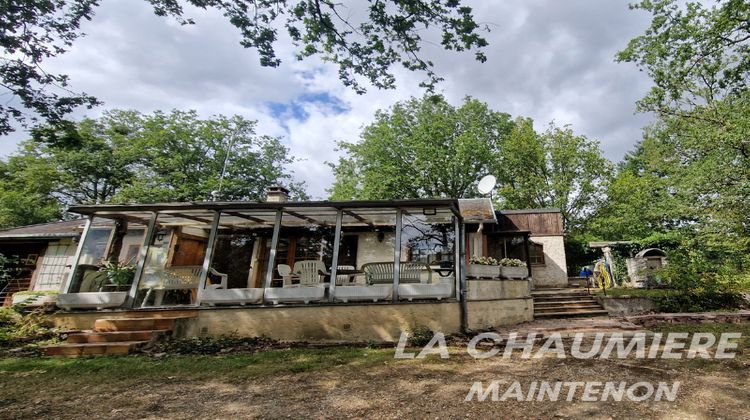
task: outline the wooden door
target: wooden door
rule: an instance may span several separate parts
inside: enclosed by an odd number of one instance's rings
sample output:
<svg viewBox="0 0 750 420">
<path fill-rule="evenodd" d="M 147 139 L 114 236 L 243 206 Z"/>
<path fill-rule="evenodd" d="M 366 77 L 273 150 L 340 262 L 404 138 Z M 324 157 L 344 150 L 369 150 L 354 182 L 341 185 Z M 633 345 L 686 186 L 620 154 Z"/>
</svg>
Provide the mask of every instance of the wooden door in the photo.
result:
<svg viewBox="0 0 750 420">
<path fill-rule="evenodd" d="M 205 257 L 206 247 L 206 241 L 192 238 L 184 236 L 180 236 L 174 248 L 174 255 L 172 261 L 172 266 L 201 266 Z"/>
</svg>

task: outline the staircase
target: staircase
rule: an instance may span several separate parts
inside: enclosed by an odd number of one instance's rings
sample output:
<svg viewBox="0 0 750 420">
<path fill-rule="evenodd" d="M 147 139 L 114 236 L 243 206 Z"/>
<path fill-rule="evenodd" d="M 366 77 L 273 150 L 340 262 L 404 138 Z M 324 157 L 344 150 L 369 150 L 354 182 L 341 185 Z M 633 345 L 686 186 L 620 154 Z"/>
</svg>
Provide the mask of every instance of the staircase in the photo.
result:
<svg viewBox="0 0 750 420">
<path fill-rule="evenodd" d="M 585 289 L 575 288 L 556 288 L 554 289 L 548 289 L 536 290 L 532 292 L 534 304 L 534 318 L 560 318 L 606 316 L 608 313 Z"/>
<path fill-rule="evenodd" d="M 98 319 L 94 322 L 93 331 L 74 331 L 69 333 L 65 342 L 61 344 L 42 347 L 43 354 L 47 356 L 59 356 L 74 357 L 92 355 L 125 355 L 144 345 L 172 334 L 179 322 L 189 317 L 145 317 L 141 318 L 118 318 Z"/>
</svg>

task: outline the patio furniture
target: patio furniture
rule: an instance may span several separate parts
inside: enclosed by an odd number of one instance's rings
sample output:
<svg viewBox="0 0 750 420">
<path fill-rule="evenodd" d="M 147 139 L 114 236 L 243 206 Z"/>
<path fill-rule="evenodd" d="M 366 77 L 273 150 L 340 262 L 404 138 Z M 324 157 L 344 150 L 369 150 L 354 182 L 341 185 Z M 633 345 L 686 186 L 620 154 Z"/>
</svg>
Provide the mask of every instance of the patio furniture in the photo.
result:
<svg viewBox="0 0 750 420">
<path fill-rule="evenodd" d="M 307 286 L 320 284 L 321 276 L 327 274 L 325 264 L 319 260 L 307 260 L 303 261 L 297 261 L 294 265 L 293 273 L 300 277 L 300 286 Z"/>
<path fill-rule="evenodd" d="M 366 277 L 366 281 L 368 285 L 379 284 L 392 284 L 394 279 L 394 262 L 374 262 L 365 264 L 362 267 Z M 427 263 L 419 262 L 400 262 L 400 269 L 399 284 L 418 283 L 422 283 L 422 275 L 426 275 L 425 283 L 430 283 L 432 278 L 432 271 Z"/>
<path fill-rule="evenodd" d="M 197 289 L 199 285 L 200 277 L 202 270 L 202 266 L 185 266 L 183 267 L 170 267 L 154 273 L 144 273 L 144 280 L 141 285 L 141 289 L 147 288 L 148 289 L 141 306 L 145 307 L 150 296 L 154 293 L 154 306 L 161 306 L 165 292 L 168 290 L 174 290 Z M 221 289 L 225 289 L 227 284 L 228 275 L 219 272 L 210 267 L 209 274 L 221 278 L 220 282 L 217 286 Z M 207 288 L 211 286 L 207 284 Z"/>
<path fill-rule="evenodd" d="M 291 267 L 286 264 L 277 264 L 277 271 L 282 278 L 282 287 L 289 287 L 293 285 L 293 279 L 299 279 L 299 277 L 294 274 Z"/>
<path fill-rule="evenodd" d="M 249 303 L 254 304 L 262 303 L 264 288 L 236 288 L 232 289 L 208 288 L 201 294 L 201 304 L 206 304 L 209 306 L 214 306 L 218 304 L 238 304 L 243 306 Z"/>
<path fill-rule="evenodd" d="M 362 272 L 356 270 L 354 266 L 346 265 L 337 265 L 336 285 L 339 286 L 346 284 L 352 284 L 356 275 L 357 274 Z"/>
</svg>

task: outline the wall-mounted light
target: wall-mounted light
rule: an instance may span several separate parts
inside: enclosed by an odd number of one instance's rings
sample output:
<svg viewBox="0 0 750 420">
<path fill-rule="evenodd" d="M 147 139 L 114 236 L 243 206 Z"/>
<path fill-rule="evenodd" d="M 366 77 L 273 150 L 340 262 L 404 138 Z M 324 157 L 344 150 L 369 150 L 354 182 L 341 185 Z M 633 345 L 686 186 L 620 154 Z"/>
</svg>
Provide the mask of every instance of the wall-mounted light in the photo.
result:
<svg viewBox="0 0 750 420">
<path fill-rule="evenodd" d="M 378 242 L 383 242 L 385 237 L 385 235 L 383 231 L 378 231 L 377 234 L 377 238 Z"/>
<path fill-rule="evenodd" d="M 156 234 L 156 240 L 160 242 L 165 238 L 167 232 L 164 230 L 159 230 Z"/>
<path fill-rule="evenodd" d="M 436 212 L 436 208 L 424 208 L 422 212 L 423 212 L 423 215 L 430 216 L 436 215 L 437 211 Z"/>
</svg>

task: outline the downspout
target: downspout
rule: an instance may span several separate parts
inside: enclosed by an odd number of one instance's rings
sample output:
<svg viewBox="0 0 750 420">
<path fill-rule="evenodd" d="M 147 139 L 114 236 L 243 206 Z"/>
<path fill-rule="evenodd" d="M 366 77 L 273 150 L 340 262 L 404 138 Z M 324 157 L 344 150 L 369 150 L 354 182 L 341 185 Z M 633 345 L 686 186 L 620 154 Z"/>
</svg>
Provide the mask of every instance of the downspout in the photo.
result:
<svg viewBox="0 0 750 420">
<path fill-rule="evenodd" d="M 470 332 L 468 321 L 468 305 L 467 298 L 468 292 L 466 278 L 466 251 L 465 226 L 462 220 L 460 224 L 459 232 L 459 267 L 460 307 L 460 321 L 462 333 L 467 334 Z M 481 234 L 482 224 L 481 223 L 478 232 L 481 238 Z"/>
</svg>

